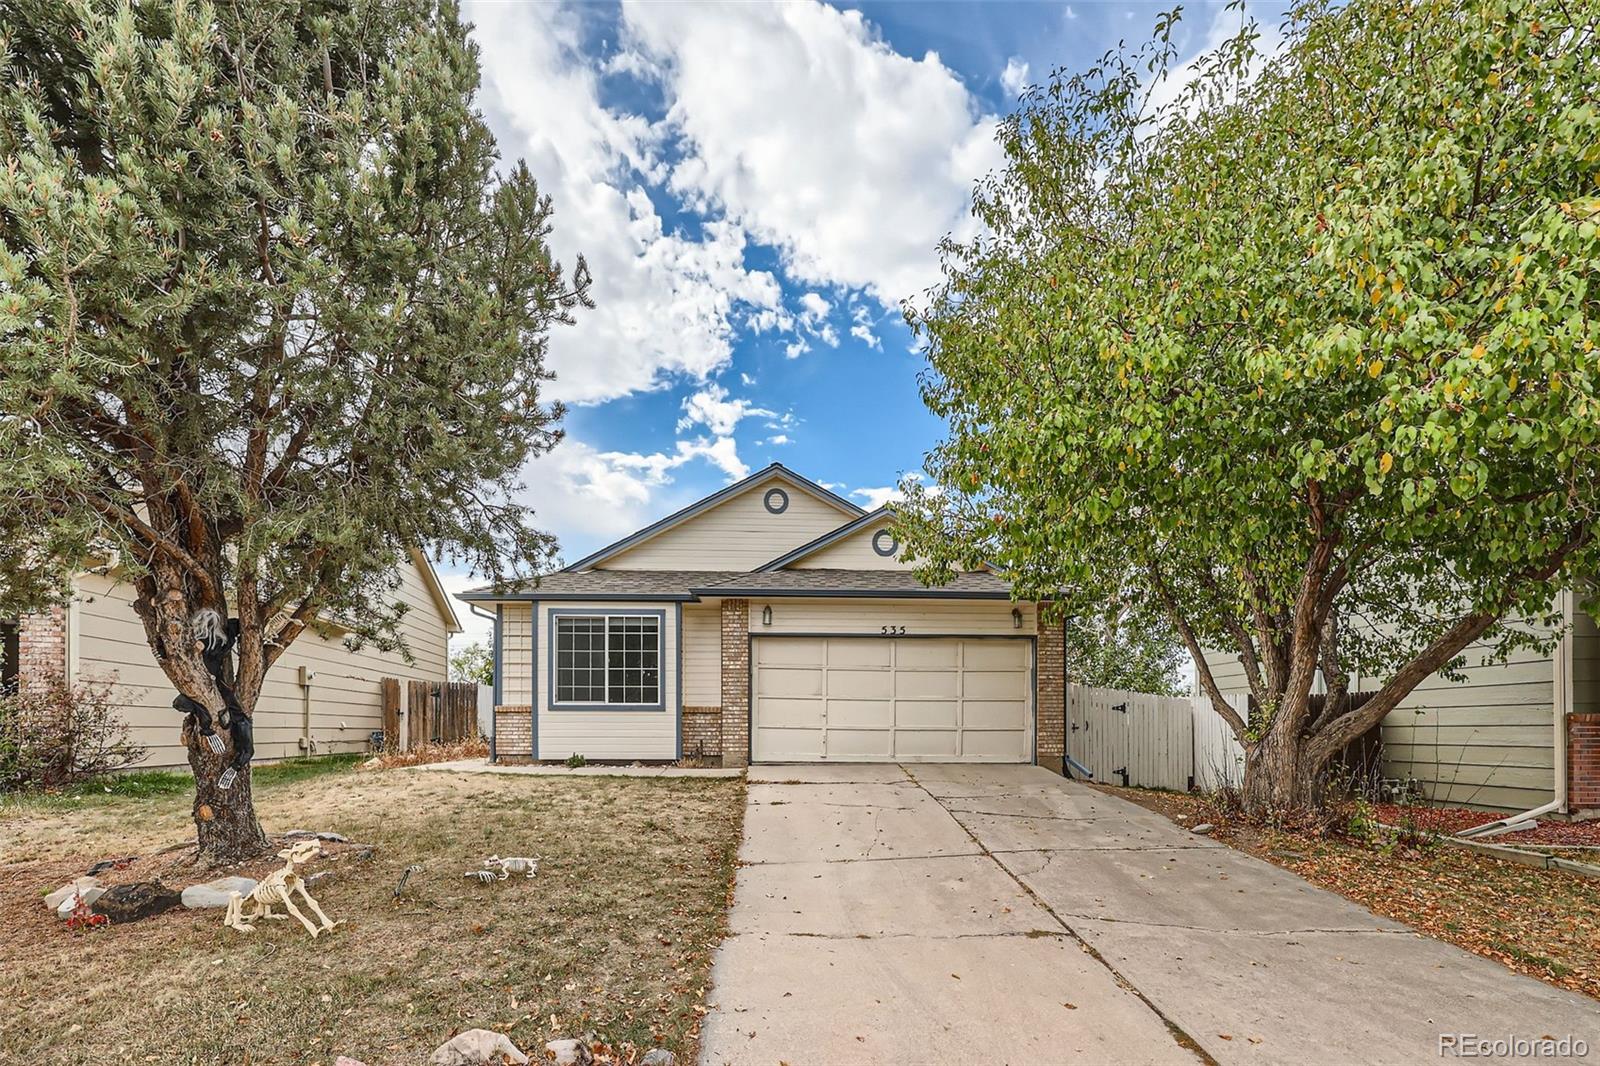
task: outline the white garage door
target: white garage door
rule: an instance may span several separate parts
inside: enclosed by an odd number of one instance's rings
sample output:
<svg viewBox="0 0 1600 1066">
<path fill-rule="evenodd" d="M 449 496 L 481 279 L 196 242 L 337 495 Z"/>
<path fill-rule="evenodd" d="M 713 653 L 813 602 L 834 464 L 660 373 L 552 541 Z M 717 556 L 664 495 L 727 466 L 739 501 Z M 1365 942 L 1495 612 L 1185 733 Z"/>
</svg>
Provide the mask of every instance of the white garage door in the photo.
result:
<svg viewBox="0 0 1600 1066">
<path fill-rule="evenodd" d="M 767 637 L 754 640 L 752 754 L 755 761 L 906 761 L 1031 762 L 1031 644 L 1017 639 Z"/>
</svg>

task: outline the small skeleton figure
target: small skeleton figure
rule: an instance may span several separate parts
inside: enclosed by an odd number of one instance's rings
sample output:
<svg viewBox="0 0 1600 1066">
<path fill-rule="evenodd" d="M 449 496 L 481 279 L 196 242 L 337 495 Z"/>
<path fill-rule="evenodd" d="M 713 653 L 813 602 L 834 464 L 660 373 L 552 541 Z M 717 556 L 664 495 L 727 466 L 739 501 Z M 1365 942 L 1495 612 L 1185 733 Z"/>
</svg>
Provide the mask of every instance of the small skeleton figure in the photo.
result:
<svg viewBox="0 0 1600 1066">
<path fill-rule="evenodd" d="M 482 883 L 491 883 L 499 879 L 494 872 L 487 870 L 474 870 L 463 873 L 464 878 Z"/>
<path fill-rule="evenodd" d="M 538 858 L 512 857 L 503 858 L 496 856 L 492 856 L 482 863 L 487 870 L 498 870 L 498 880 L 504 880 L 513 874 L 522 874 L 530 880 L 534 877 L 538 869 Z"/>
<path fill-rule="evenodd" d="M 286 861 L 284 868 L 269 873 L 246 898 L 237 892 L 232 892 L 224 921 L 225 926 L 244 932 L 254 932 L 254 922 L 262 918 L 281 920 L 291 915 L 300 921 L 314 939 L 323 931 L 332 931 L 337 923 L 329 919 L 309 893 L 295 866 L 305 863 L 320 853 L 320 843 L 314 839 L 296 843 L 277 854 Z M 312 923 L 295 905 L 293 898 L 296 891 L 321 922 L 320 928 Z M 290 915 L 274 914 L 271 907 L 281 903 Z M 244 914 L 244 902 L 247 897 L 251 908 L 249 915 Z"/>
</svg>

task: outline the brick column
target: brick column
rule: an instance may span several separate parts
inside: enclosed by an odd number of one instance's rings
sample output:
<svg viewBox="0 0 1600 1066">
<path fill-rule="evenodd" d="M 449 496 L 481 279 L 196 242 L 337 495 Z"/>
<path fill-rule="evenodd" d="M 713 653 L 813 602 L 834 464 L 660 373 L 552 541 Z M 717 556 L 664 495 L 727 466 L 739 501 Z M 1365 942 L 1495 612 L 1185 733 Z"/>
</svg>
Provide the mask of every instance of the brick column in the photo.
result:
<svg viewBox="0 0 1600 1066">
<path fill-rule="evenodd" d="M 40 612 L 21 616 L 18 621 L 18 688 L 27 691 L 39 691 L 48 687 L 52 680 L 65 680 L 67 667 L 67 609 L 63 606 L 57 605 Z"/>
<path fill-rule="evenodd" d="M 533 736 L 532 709 L 530 705 L 500 705 L 495 708 L 495 756 L 497 762 L 523 763 L 531 761 Z"/>
<path fill-rule="evenodd" d="M 749 740 L 750 646 L 749 623 L 749 601 L 741 599 L 724 599 L 721 603 L 721 741 L 722 766 L 739 767 L 748 765 Z"/>
<path fill-rule="evenodd" d="M 1568 806 L 1571 813 L 1600 811 L 1600 713 L 1576 713 L 1568 715 Z"/>
<path fill-rule="evenodd" d="M 1064 773 L 1065 737 L 1065 697 L 1066 693 L 1064 623 L 1059 619 L 1047 625 L 1041 622 L 1038 630 L 1036 658 L 1035 729 L 1035 762 L 1055 773 Z"/>
</svg>

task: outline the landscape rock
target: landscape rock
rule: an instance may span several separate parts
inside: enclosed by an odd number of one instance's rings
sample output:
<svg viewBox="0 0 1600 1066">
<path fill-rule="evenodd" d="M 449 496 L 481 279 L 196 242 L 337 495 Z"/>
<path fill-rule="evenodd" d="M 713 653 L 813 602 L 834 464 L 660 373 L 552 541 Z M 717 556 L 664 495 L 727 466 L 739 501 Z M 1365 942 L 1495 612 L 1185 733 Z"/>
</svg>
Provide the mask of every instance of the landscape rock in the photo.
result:
<svg viewBox="0 0 1600 1066">
<path fill-rule="evenodd" d="M 305 877 L 303 881 L 308 889 L 321 885 L 326 885 L 335 879 L 336 875 L 335 871 L 329 870 L 322 870 Z"/>
<path fill-rule="evenodd" d="M 364 1062 L 340 1054 L 335 1061 L 334 1066 L 367 1066 Z"/>
<path fill-rule="evenodd" d="M 590 1049 L 584 1042 L 576 1039 L 562 1039 L 548 1042 L 545 1047 L 547 1052 L 557 1066 L 588 1066 L 594 1060 Z"/>
<path fill-rule="evenodd" d="M 155 915 L 180 905 L 181 901 L 180 893 L 164 885 L 154 882 L 136 882 L 128 884 L 118 885 L 106 890 L 91 906 L 92 913 L 104 915 L 114 924 L 135 921 Z"/>
<path fill-rule="evenodd" d="M 640 1061 L 639 1066 L 677 1066 L 677 1059 L 675 1053 L 662 1048 L 654 1048 L 647 1052 Z"/>
<path fill-rule="evenodd" d="M 223 908 L 229 905 L 231 892 L 237 892 L 242 896 L 248 896 L 256 887 L 258 882 L 251 878 L 240 876 L 229 876 L 189 886 L 181 892 L 182 906 L 191 909 Z"/>
<path fill-rule="evenodd" d="M 1210 823 L 1201 823 L 1192 827 L 1191 832 L 1202 836 L 1211 834 L 1216 827 Z"/>
<path fill-rule="evenodd" d="M 91 907 L 98 898 L 107 890 L 99 885 L 87 885 L 80 889 L 78 893 L 68 897 L 61 903 L 56 912 L 58 918 L 65 920 L 72 917 L 81 896 L 84 904 Z"/>
<path fill-rule="evenodd" d="M 57 911 L 69 899 L 82 889 L 90 887 L 103 887 L 97 877 L 87 876 L 80 877 L 44 896 L 44 904 L 50 911 Z"/>
<path fill-rule="evenodd" d="M 459 1034 L 436 1049 L 428 1060 L 431 1066 L 483 1066 L 490 1063 L 499 1063 L 503 1055 L 515 1064 L 526 1064 L 530 1061 L 504 1034 L 482 1029 L 470 1029 Z"/>
</svg>

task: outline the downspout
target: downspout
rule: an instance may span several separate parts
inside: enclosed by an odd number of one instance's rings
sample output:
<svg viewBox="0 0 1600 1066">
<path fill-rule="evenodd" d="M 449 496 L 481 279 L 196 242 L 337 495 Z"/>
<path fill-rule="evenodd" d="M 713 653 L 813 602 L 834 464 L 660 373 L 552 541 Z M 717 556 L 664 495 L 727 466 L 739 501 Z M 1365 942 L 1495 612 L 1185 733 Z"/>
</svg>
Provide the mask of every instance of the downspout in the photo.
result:
<svg viewBox="0 0 1600 1066">
<path fill-rule="evenodd" d="M 474 614 L 493 623 L 492 647 L 493 651 L 492 703 L 490 719 L 489 744 L 489 762 L 496 762 L 496 742 L 497 718 L 496 709 L 501 699 L 501 662 L 503 607 L 497 604 L 495 614 L 491 615 L 481 610 L 474 604 L 468 603 L 469 610 Z"/>
<path fill-rule="evenodd" d="M 1574 618 L 1573 596 L 1570 590 L 1561 593 L 1558 601 L 1562 618 L 1563 632 L 1555 648 L 1552 662 L 1553 684 L 1552 700 L 1553 714 L 1553 798 L 1550 802 L 1508 817 L 1458 832 L 1455 836 L 1459 838 L 1485 837 L 1534 828 L 1537 816 L 1554 812 L 1567 813 L 1568 776 L 1567 719 L 1573 701 L 1574 687 L 1572 652 L 1572 629 Z"/>
</svg>

